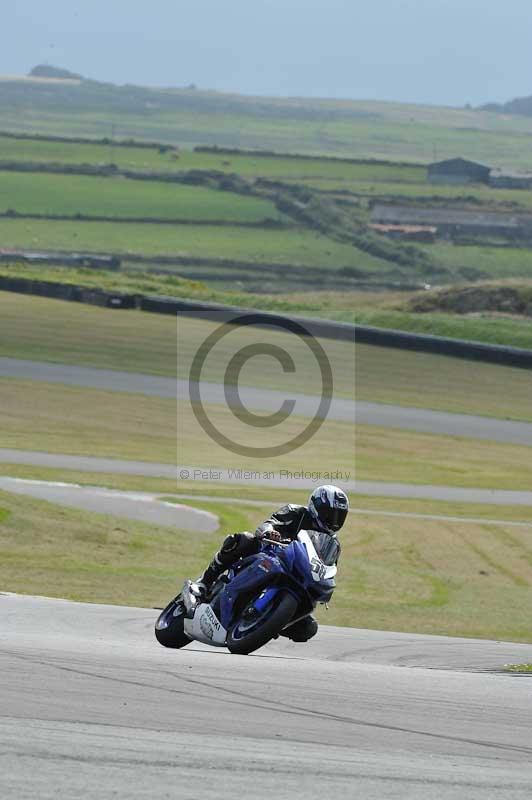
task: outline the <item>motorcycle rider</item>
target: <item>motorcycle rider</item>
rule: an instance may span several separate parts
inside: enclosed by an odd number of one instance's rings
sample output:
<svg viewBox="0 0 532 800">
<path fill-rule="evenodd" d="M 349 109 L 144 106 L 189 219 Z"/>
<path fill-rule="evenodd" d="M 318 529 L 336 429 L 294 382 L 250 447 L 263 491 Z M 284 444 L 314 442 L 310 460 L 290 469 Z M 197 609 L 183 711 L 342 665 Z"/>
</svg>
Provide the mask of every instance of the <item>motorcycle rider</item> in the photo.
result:
<svg viewBox="0 0 532 800">
<path fill-rule="evenodd" d="M 336 486 L 324 485 L 315 489 L 311 495 L 307 506 L 289 504 L 282 507 L 256 529 L 254 534 L 247 532 L 232 534 L 227 537 L 207 568 L 195 583 L 201 595 L 205 596 L 219 577 L 239 559 L 258 553 L 265 538 L 279 541 L 283 539 L 294 540 L 301 529 L 320 534 L 326 534 L 332 539 L 328 548 L 328 563 L 333 564 L 337 563 L 341 550 L 337 534 L 344 524 L 349 508 L 349 502 L 346 494 Z M 298 642 L 306 641 L 317 633 L 318 624 L 311 614 L 282 630 L 280 634 Z"/>
</svg>

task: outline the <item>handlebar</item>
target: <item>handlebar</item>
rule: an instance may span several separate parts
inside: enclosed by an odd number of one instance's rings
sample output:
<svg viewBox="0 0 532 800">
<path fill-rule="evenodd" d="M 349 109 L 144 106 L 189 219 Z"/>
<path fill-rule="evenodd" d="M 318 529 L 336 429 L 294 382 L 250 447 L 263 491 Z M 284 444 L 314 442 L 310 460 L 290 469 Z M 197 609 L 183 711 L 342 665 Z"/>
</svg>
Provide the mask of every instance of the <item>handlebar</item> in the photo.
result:
<svg viewBox="0 0 532 800">
<path fill-rule="evenodd" d="M 274 540 L 266 538 L 264 538 L 260 540 L 264 543 L 275 545 L 286 548 L 287 547 L 292 543 L 291 540 Z"/>
</svg>

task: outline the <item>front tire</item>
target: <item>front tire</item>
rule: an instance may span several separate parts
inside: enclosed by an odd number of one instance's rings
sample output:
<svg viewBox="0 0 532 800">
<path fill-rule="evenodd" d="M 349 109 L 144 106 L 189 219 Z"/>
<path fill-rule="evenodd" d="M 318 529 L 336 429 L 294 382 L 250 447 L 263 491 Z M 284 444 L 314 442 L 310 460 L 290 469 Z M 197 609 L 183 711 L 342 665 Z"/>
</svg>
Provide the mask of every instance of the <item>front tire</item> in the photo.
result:
<svg viewBox="0 0 532 800">
<path fill-rule="evenodd" d="M 273 599 L 271 604 L 255 619 L 246 619 L 246 611 L 253 608 L 251 603 L 236 623 L 229 629 L 227 639 L 227 646 L 231 653 L 247 655 L 263 646 L 281 631 L 284 626 L 293 618 L 298 606 L 298 602 L 292 594 L 284 590 L 280 590 Z"/>
<path fill-rule="evenodd" d="M 155 627 L 155 636 L 158 642 L 165 647 L 175 649 L 180 649 L 188 644 L 192 641 L 184 632 L 185 607 L 179 595 L 162 611 L 157 620 Z"/>
</svg>

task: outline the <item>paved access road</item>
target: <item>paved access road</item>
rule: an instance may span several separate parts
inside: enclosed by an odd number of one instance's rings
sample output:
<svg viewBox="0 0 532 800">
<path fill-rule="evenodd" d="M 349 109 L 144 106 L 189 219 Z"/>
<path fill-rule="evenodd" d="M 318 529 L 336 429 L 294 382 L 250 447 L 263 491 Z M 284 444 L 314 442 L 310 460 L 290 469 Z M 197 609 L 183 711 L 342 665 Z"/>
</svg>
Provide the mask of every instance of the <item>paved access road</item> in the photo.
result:
<svg viewBox="0 0 532 800">
<path fill-rule="evenodd" d="M 330 481 L 325 477 L 301 477 L 279 474 L 273 477 L 255 476 L 241 476 L 227 469 L 200 468 L 196 466 L 175 465 L 84 456 L 77 456 L 0 448 L 0 469 L 8 471 L 8 467 L 1 467 L 1 462 L 6 465 L 17 464 L 98 473 L 120 474 L 175 479 L 180 481 L 180 492 L 187 485 L 194 486 L 194 482 L 210 483 L 214 486 L 222 484 L 249 485 L 276 488 L 290 488 L 311 491 L 319 482 Z M 436 500 L 494 505 L 532 505 L 532 491 L 520 491 L 405 484 L 387 482 L 363 481 L 332 477 L 334 481 L 347 491 L 364 495 Z"/>
<path fill-rule="evenodd" d="M 7 377 L 32 380 L 113 391 L 142 394 L 150 396 L 183 400 L 190 400 L 189 381 L 182 379 L 67 365 L 4 358 L 0 358 L 0 377 Z M 287 394 L 280 391 L 241 386 L 239 390 L 240 399 L 246 408 L 276 412 L 287 398 Z M 347 422 L 355 422 L 355 404 L 352 400 L 333 397 L 327 415 L 329 419 Z M 320 402 L 319 397 L 290 393 L 289 398 L 295 401 L 293 414 L 305 417 L 312 417 L 317 414 Z M 227 405 L 223 384 L 200 382 L 201 399 L 206 403 Z"/>
<path fill-rule="evenodd" d="M 348 399 L 333 398 L 328 418 L 333 420 L 438 434 L 532 446 L 532 423 L 507 420 L 374 403 L 352 401 Z M 116 391 L 139 393 L 147 395 L 185 400 L 189 397 L 188 381 L 147 375 L 91 368 L 4 358 L 0 358 L 0 377 L 35 380 Z M 284 392 L 246 387 L 240 387 L 240 394 L 243 404 L 250 409 L 276 412 L 287 398 Z M 295 401 L 294 414 L 306 417 L 315 415 L 319 405 L 319 398 L 305 395 L 289 395 Z M 201 382 L 201 396 L 205 402 L 226 405 L 224 387 L 219 384 Z"/>
<path fill-rule="evenodd" d="M 166 526 L 195 533 L 215 532 L 219 526 L 219 518 L 212 513 L 178 503 L 178 499 L 196 502 L 210 502 L 225 504 L 234 504 L 234 498 L 203 495 L 190 495 L 176 494 L 176 500 L 170 503 L 153 494 L 126 491 L 110 490 L 105 488 L 64 483 L 20 479 L 0 476 L 0 491 L 22 494 L 66 506 L 145 522 L 149 524 Z M 352 513 L 367 515 L 431 520 L 525 528 L 532 529 L 532 522 L 442 515 L 352 508 Z M 238 502 L 253 507 L 277 506 L 277 500 L 250 500 L 242 499 Z"/>
<path fill-rule="evenodd" d="M 401 800 L 487 800 L 528 800 L 532 791 L 531 678 L 497 673 L 503 664 L 532 661 L 532 646 L 323 627 L 314 641 L 299 645 L 279 640 L 247 658 L 193 644 L 180 651 L 163 650 L 153 639 L 154 610 L 79 604 L 56 600 L 0 595 L 0 797 L 21 799 L 104 800 L 111 797 L 228 800 L 238 797 L 322 800 L 326 797 Z"/>
<path fill-rule="evenodd" d="M 146 493 L 117 491 L 104 488 L 62 483 L 20 479 L 0 476 L 0 490 L 25 495 L 70 507 L 141 521 L 149 524 L 167 526 L 181 530 L 188 530 L 200 533 L 216 532 L 219 523 L 216 515 L 203 510 L 180 504 L 161 501 L 156 495 Z"/>
</svg>

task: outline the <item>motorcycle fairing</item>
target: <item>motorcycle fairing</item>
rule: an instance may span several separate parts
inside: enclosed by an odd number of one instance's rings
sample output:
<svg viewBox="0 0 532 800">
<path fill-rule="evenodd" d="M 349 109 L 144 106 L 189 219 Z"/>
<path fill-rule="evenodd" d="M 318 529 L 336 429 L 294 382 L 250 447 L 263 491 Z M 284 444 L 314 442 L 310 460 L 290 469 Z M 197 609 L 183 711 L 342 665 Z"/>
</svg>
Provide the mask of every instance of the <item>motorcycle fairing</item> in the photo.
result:
<svg viewBox="0 0 532 800">
<path fill-rule="evenodd" d="M 184 620 L 184 633 L 191 638 L 209 645 L 226 646 L 227 631 L 234 618 L 243 609 L 239 607 L 246 597 L 255 596 L 254 606 L 260 613 L 273 600 L 281 585 L 292 590 L 300 602 L 300 612 L 309 613 L 304 607 L 308 603 L 310 607 L 318 600 L 329 597 L 334 587 L 334 579 L 337 569 L 335 565 L 327 566 L 320 558 L 309 534 L 305 531 L 300 531 L 297 538 L 291 544 L 280 551 L 271 545 L 266 545 L 260 553 L 248 557 L 238 564 L 230 573 L 228 582 L 210 603 L 202 603 L 196 608 L 193 618 Z M 291 586 L 295 583 L 292 574 L 297 578 L 297 585 Z"/>
<path fill-rule="evenodd" d="M 307 531 L 300 531 L 296 540 L 288 547 L 282 551 L 281 558 L 290 573 L 296 576 L 309 597 L 311 606 L 318 602 L 329 602 L 335 588 L 335 577 L 337 570 L 336 565 L 325 565 L 317 552 L 312 540 Z"/>
<path fill-rule="evenodd" d="M 307 531 L 301 530 L 298 535 L 298 541 L 304 546 L 309 562 L 313 580 L 319 582 L 333 580 L 337 573 L 337 565 L 332 565 L 328 566 L 324 564 L 317 552 L 314 544 Z"/>
<path fill-rule="evenodd" d="M 227 630 L 221 623 L 210 604 L 206 603 L 202 603 L 197 608 L 192 619 L 186 618 L 183 624 L 185 634 L 191 638 L 212 646 L 225 646 L 227 637 Z"/>
<path fill-rule="evenodd" d="M 245 559 L 242 566 L 230 579 L 229 583 L 225 585 L 219 596 L 221 624 L 228 629 L 233 617 L 235 604 L 240 596 L 247 595 L 252 591 L 257 591 L 274 583 L 278 575 L 285 575 L 285 568 L 277 556 L 263 552 Z"/>
</svg>

